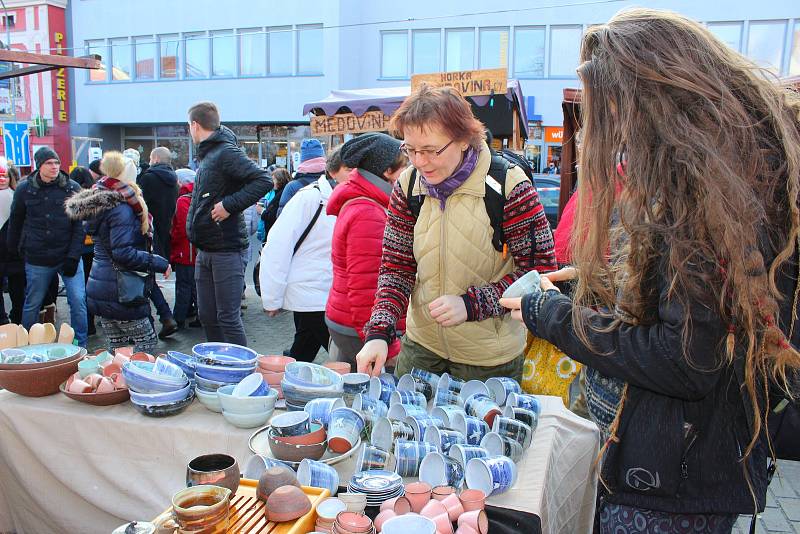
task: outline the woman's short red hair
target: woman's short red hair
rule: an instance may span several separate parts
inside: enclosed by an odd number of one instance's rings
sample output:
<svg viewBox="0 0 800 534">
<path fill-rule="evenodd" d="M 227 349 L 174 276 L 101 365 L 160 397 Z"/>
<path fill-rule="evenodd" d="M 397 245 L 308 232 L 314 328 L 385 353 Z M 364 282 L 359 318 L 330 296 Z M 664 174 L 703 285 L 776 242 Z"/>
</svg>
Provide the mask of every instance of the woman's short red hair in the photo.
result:
<svg viewBox="0 0 800 534">
<path fill-rule="evenodd" d="M 460 93 L 449 87 L 432 87 L 424 83 L 418 90 L 410 95 L 393 115 L 390 124 L 390 130 L 396 136 L 402 138 L 406 129 L 411 128 L 426 129 L 436 125 L 445 132 L 453 140 L 467 143 L 476 149 L 480 149 L 481 145 L 485 138 L 485 126 L 473 115 L 470 105 Z"/>
</svg>

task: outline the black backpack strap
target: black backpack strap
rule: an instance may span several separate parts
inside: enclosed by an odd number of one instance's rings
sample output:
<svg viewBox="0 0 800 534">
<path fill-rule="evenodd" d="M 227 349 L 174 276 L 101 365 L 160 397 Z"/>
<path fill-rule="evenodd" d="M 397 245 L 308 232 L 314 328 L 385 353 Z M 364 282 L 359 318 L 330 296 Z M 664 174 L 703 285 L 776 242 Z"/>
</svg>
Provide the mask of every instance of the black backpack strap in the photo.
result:
<svg viewBox="0 0 800 534">
<path fill-rule="evenodd" d="M 425 195 L 413 195 L 414 187 L 416 183 L 417 173 L 417 169 L 413 167 L 410 177 L 406 193 L 407 204 L 415 219 L 417 219 L 421 210 L 422 204 L 424 201 Z"/>
<path fill-rule="evenodd" d="M 503 253 L 505 242 L 505 238 L 502 225 L 504 216 L 504 207 L 506 199 L 505 183 L 508 170 L 512 167 L 511 163 L 503 157 L 499 155 L 492 155 L 491 163 L 485 184 L 485 193 L 484 200 L 486 209 L 493 231 L 492 243 L 494 248 L 499 252 Z"/>
<path fill-rule="evenodd" d="M 315 213 L 310 222 L 303 232 L 294 246 L 293 255 L 297 253 L 298 250 L 302 244 L 309 234 L 319 217 L 321 213 L 324 204 L 323 203 L 322 194 L 320 190 L 320 198 L 319 205 Z M 319 186 L 315 184 L 316 185 L 312 186 L 319 190 Z"/>
</svg>

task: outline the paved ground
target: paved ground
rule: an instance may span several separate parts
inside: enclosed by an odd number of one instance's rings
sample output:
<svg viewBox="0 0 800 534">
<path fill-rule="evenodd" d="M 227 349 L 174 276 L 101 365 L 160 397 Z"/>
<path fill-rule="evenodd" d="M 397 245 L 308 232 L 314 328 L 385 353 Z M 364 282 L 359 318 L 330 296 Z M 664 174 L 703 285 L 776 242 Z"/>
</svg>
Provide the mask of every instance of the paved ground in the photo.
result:
<svg viewBox="0 0 800 534">
<path fill-rule="evenodd" d="M 769 489 L 767 508 L 758 521 L 757 533 L 787 533 L 800 534 L 800 462 L 782 462 L 780 466 L 781 477 L 776 476 Z M 294 330 L 291 313 L 286 312 L 274 318 L 267 317 L 262 311 L 260 299 L 255 293 L 251 285 L 247 287 L 247 306 L 243 316 L 249 346 L 261 354 L 280 354 L 284 349 L 289 347 L 294 334 Z M 168 339 L 159 343 L 159 352 L 171 350 L 189 351 L 194 344 L 205 341 L 202 329 L 190 328 L 178 332 Z M 750 516 L 742 516 L 734 529 L 734 534 L 748 534 L 750 525 Z M 174 302 L 174 285 L 172 281 L 159 282 L 168 302 Z M 68 320 L 68 307 L 65 298 L 61 297 L 58 300 L 58 321 Z M 102 347 L 103 343 L 101 336 L 92 336 L 88 344 L 90 349 Z M 321 350 L 316 359 L 318 363 L 327 360 L 327 353 Z M 247 280 L 251 280 L 249 270 Z"/>
</svg>

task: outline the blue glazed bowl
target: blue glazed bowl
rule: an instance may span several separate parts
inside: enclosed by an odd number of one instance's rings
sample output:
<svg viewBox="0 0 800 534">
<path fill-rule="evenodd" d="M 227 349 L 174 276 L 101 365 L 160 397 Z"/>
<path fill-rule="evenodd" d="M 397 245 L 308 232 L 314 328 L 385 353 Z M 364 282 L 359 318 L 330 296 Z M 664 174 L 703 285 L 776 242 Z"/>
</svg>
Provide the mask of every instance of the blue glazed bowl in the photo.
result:
<svg viewBox="0 0 800 534">
<path fill-rule="evenodd" d="M 258 354 L 253 350 L 243 346 L 233 344 L 216 342 L 207 342 L 195 345 L 192 349 L 192 352 L 199 363 L 224 366 L 250 366 L 255 367 L 257 363 Z"/>
<path fill-rule="evenodd" d="M 237 384 L 247 376 L 251 374 L 255 371 L 256 365 L 245 367 L 237 367 L 223 366 L 203 364 L 198 362 L 196 365 L 195 377 L 199 376 L 206 379 L 229 384 L 233 383 Z"/>
<path fill-rule="evenodd" d="M 195 369 L 196 361 L 194 357 L 177 351 L 167 351 L 166 359 L 180 367 L 189 378 L 193 377 L 195 373 Z"/>
<path fill-rule="evenodd" d="M 131 361 L 124 364 L 122 368 L 122 374 L 131 391 L 142 393 L 166 393 L 184 388 L 188 383 L 188 379 L 185 374 L 179 377 L 175 377 L 163 375 L 157 375 L 153 373 L 154 363 L 139 361 Z"/>
<path fill-rule="evenodd" d="M 195 380 L 197 385 L 197 389 L 212 394 L 216 395 L 216 390 L 221 387 L 230 384 L 231 382 L 211 380 L 203 377 L 196 373 Z"/>
<path fill-rule="evenodd" d="M 220 401 L 218 395 L 214 392 L 208 392 L 204 390 L 199 388 L 195 388 L 195 395 L 200 403 L 204 405 L 208 410 L 218 413 L 222 413 L 222 409 Z"/>
<path fill-rule="evenodd" d="M 248 414 L 271 412 L 274 408 L 278 397 L 277 391 L 271 388 L 267 395 L 259 396 L 236 397 L 231 394 L 236 385 L 227 385 L 219 388 L 216 392 L 223 412 L 227 412 L 241 415 Z"/>
<path fill-rule="evenodd" d="M 164 417 L 174 415 L 179 413 L 186 409 L 190 405 L 194 398 L 194 393 L 190 391 L 190 395 L 184 399 L 180 401 L 168 404 L 158 406 L 144 405 L 132 401 L 131 403 L 137 411 L 146 416 L 153 417 Z"/>
<path fill-rule="evenodd" d="M 140 393 L 130 390 L 131 400 L 141 405 L 157 406 L 169 404 L 183 400 L 192 393 L 192 388 L 191 384 L 187 384 L 184 388 L 170 392 L 149 394 L 144 393 Z"/>
<path fill-rule="evenodd" d="M 343 380 L 342 376 L 332 370 L 322 366 L 310 363 L 302 362 L 294 362 L 287 364 L 285 369 L 284 380 L 290 382 L 300 388 L 338 388 L 339 392 L 343 390 Z"/>
<path fill-rule="evenodd" d="M 341 386 L 341 382 L 337 387 L 313 388 L 298 386 L 284 378 L 281 382 L 281 388 L 287 403 L 302 407 L 311 400 L 317 398 L 324 398 L 341 397 L 343 393 Z"/>
</svg>

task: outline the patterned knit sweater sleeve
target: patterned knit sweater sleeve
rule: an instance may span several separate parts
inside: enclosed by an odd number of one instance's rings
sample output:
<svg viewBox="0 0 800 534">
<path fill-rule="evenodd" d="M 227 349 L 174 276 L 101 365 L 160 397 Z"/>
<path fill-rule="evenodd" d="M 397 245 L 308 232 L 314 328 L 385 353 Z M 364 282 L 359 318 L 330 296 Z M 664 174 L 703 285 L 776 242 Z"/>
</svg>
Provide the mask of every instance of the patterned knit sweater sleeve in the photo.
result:
<svg viewBox="0 0 800 534">
<path fill-rule="evenodd" d="M 511 191 L 504 206 L 503 228 L 509 251 L 513 255 L 515 269 L 498 281 L 484 286 L 470 286 L 462 297 L 466 305 L 468 321 L 479 321 L 492 317 L 498 317 L 504 315 L 508 310 L 499 305 L 500 295 L 516 280 L 534 268 L 540 272 L 549 272 L 557 269 L 552 232 L 535 188 L 528 180 L 520 183 Z"/>
<path fill-rule="evenodd" d="M 406 197 L 397 181 L 390 197 L 386 226 L 384 231 L 383 246 L 376 296 L 370 319 L 364 328 L 365 340 L 380 339 L 390 343 L 396 338 L 395 327 L 401 317 L 405 316 L 410 298 L 416 279 L 417 265 L 413 253 L 415 217 L 409 208 Z"/>
</svg>

